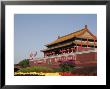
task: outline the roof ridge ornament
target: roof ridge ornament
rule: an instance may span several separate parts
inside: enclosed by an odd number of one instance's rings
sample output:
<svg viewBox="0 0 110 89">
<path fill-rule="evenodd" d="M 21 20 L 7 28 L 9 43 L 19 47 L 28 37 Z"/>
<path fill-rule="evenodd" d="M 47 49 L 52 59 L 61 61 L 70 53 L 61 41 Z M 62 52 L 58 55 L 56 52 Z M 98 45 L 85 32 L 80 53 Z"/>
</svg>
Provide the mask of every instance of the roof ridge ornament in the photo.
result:
<svg viewBox="0 0 110 89">
<path fill-rule="evenodd" d="M 85 29 L 87 29 L 87 25 L 85 25 Z"/>
<path fill-rule="evenodd" d="M 58 40 L 60 37 L 61 36 L 58 36 Z"/>
</svg>

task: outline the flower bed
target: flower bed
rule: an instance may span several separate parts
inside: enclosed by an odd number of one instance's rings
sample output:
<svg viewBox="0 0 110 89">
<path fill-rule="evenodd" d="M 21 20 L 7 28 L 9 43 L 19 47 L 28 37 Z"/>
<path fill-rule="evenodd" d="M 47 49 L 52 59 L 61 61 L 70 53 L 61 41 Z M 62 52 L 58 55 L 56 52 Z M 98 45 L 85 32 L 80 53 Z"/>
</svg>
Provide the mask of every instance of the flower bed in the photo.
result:
<svg viewBox="0 0 110 89">
<path fill-rule="evenodd" d="M 58 72 L 54 73 L 48 73 L 44 72 L 46 73 L 42 72 L 25 72 L 27 73 L 19 72 L 15 72 L 16 73 L 13 75 L 17 76 L 60 76 Z"/>
<path fill-rule="evenodd" d="M 75 74 L 74 74 L 70 72 L 60 72 L 59 75 L 64 76 L 97 76 L 94 74 L 77 74 L 79 73 Z"/>
<path fill-rule="evenodd" d="M 77 73 L 66 72 L 62 72 L 50 73 L 38 72 L 40 73 L 36 72 L 25 72 L 27 73 L 19 72 L 15 72 L 15 74 L 13 75 L 18 76 L 96 76 L 96 74 L 77 74 L 79 73 L 75 74 Z"/>
</svg>

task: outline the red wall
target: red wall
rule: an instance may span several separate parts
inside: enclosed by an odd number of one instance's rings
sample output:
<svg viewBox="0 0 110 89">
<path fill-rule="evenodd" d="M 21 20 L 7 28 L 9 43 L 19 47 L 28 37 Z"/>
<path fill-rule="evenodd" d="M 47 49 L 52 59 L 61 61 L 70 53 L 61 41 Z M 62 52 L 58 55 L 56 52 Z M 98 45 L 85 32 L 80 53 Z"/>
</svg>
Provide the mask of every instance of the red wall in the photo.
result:
<svg viewBox="0 0 110 89">
<path fill-rule="evenodd" d="M 85 66 L 88 65 L 86 66 L 91 65 L 96 65 L 97 63 L 97 53 L 96 52 L 93 52 L 89 53 L 77 54 L 76 59 L 76 65 L 80 65 L 81 67 L 81 65 Z"/>
<path fill-rule="evenodd" d="M 75 62 L 76 66 L 91 66 L 95 65 L 96 67 L 97 63 L 97 53 L 95 52 L 92 52 L 88 53 L 78 54 L 77 53 Z M 47 63 L 48 59 L 46 62 L 42 62 L 38 63 L 38 62 L 34 60 L 35 61 L 30 61 L 30 66 L 39 66 L 37 65 L 44 66 L 48 66 L 48 61 Z M 56 63 L 54 59 L 52 62 L 51 60 L 51 64 L 53 64 L 50 66 L 57 67 L 58 67 L 59 63 L 57 61 Z"/>
</svg>

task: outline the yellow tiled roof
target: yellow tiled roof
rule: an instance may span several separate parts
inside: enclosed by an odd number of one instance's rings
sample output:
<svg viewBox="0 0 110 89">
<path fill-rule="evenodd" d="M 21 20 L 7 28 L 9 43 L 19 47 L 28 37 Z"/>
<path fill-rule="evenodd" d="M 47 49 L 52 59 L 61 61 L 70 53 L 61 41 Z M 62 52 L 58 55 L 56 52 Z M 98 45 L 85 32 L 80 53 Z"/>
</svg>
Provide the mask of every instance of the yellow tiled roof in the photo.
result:
<svg viewBox="0 0 110 89">
<path fill-rule="evenodd" d="M 54 41 L 46 45 L 47 46 L 49 46 L 57 43 L 62 42 L 69 39 L 76 37 L 77 37 L 83 34 L 87 31 L 88 32 L 96 39 L 96 37 L 86 28 L 83 29 L 76 32 L 71 33 L 67 35 L 60 37 Z M 93 39 L 92 37 L 91 39 Z"/>
<path fill-rule="evenodd" d="M 47 51 L 57 48 L 68 46 L 72 44 L 72 42 L 68 43 L 66 43 L 62 45 L 57 46 L 50 48 L 48 48 L 40 51 Z"/>
</svg>

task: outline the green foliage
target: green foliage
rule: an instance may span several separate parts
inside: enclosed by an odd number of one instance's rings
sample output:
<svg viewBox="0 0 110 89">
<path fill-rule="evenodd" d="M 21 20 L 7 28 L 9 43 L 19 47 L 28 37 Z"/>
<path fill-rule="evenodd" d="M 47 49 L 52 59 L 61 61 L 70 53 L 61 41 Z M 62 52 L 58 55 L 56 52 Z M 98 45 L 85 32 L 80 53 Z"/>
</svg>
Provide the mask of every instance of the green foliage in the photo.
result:
<svg viewBox="0 0 110 89">
<path fill-rule="evenodd" d="M 33 67 L 23 68 L 19 70 L 17 71 L 19 72 L 53 72 L 53 69 L 47 67 L 37 66 L 31 66 Z"/>
<path fill-rule="evenodd" d="M 73 62 L 67 61 L 65 62 L 64 62 L 59 65 L 61 69 L 62 72 L 66 72 L 69 71 L 70 72 L 74 69 L 75 65 Z"/>
<path fill-rule="evenodd" d="M 62 69 L 60 68 L 53 68 L 53 71 L 56 72 L 62 72 Z"/>
<path fill-rule="evenodd" d="M 21 61 L 20 60 L 19 65 L 22 67 L 28 67 L 29 65 L 29 60 L 27 59 L 25 59 Z"/>
</svg>

